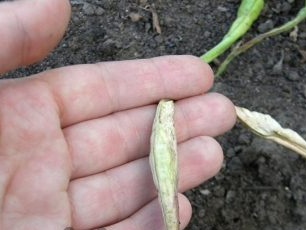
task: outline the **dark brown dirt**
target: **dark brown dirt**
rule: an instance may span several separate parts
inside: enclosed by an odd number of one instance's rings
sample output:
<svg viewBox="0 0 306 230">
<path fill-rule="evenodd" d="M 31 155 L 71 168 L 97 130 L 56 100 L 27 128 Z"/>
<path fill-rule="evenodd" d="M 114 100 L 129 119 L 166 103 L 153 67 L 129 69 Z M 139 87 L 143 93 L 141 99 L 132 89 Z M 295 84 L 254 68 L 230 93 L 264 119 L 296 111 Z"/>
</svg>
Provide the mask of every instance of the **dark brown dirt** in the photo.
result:
<svg viewBox="0 0 306 230">
<path fill-rule="evenodd" d="M 234 19 L 240 0 L 220 0 L 208 1 L 186 0 L 179 1 L 145 0 L 72 0 L 73 14 L 69 29 L 66 36 L 56 50 L 42 62 L 29 68 L 20 69 L 7 75 L 7 77 L 22 77 L 51 68 L 81 63 L 91 63 L 100 61 L 145 58 L 169 54 L 187 54 L 200 55 L 220 41 Z M 193 206 L 193 217 L 187 229 L 226 230 L 299 230 L 306 229 L 306 161 L 287 149 L 256 137 L 238 124 L 232 131 L 218 138 L 224 149 L 225 161 L 221 172 L 210 181 L 186 193 Z M 214 90 L 224 94 L 233 100 L 235 104 L 272 115 L 284 126 L 289 127 L 299 132 L 302 136 L 306 137 L 305 115 L 306 111 L 306 61 L 301 52 L 306 50 L 306 22 L 298 26 L 298 36 L 296 41 L 291 38 L 288 33 L 266 40 L 261 44 L 234 60 L 223 77 L 216 79 Z M 268 0 L 264 12 L 243 40 L 248 40 L 257 34 L 279 25 L 291 19 L 303 5 L 304 0 Z M 152 25 L 152 14 L 144 8 L 154 2 L 162 30 L 162 35 L 157 34 Z M 283 54 L 283 64 L 276 67 Z"/>
</svg>

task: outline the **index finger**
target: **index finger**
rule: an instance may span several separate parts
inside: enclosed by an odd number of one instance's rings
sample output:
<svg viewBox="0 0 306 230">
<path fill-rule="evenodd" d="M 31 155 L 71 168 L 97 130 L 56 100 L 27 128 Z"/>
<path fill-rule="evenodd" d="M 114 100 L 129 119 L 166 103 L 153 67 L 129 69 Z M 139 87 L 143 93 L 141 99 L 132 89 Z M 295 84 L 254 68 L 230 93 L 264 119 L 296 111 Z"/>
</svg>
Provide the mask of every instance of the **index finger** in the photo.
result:
<svg viewBox="0 0 306 230">
<path fill-rule="evenodd" d="M 190 56 L 166 56 L 148 59 L 128 61 L 110 62 L 104 62 L 96 64 L 65 67 L 40 74 L 42 78 L 35 78 L 47 82 L 48 86 L 55 98 L 59 108 L 62 126 L 68 126 L 83 121 L 100 117 L 115 112 L 154 103 L 163 98 L 170 98 L 176 100 L 182 98 L 189 97 L 201 94 L 208 90 L 212 86 L 213 80 L 213 73 L 209 66 L 196 57 Z"/>
</svg>

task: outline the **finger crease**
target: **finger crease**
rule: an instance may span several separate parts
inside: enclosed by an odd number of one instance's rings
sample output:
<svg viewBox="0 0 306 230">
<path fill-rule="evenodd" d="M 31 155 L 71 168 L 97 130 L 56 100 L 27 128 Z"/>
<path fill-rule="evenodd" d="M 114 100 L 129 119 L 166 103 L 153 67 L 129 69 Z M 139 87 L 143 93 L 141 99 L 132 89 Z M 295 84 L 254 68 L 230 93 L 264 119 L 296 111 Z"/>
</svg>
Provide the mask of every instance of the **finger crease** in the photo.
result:
<svg viewBox="0 0 306 230">
<path fill-rule="evenodd" d="M 106 99 L 109 102 L 108 105 L 112 105 L 111 106 L 109 111 L 115 111 L 116 108 L 119 108 L 119 102 L 114 100 L 114 99 L 118 97 L 114 97 L 111 89 L 109 85 L 109 83 L 113 81 L 114 79 L 111 77 L 112 75 L 107 67 L 107 66 L 104 62 L 95 64 L 98 76 L 101 75 L 101 78 L 103 89 L 105 89 Z M 101 74 L 101 69 L 105 70 L 103 71 L 105 72 Z M 102 66 L 103 68 L 100 67 Z"/>
<path fill-rule="evenodd" d="M 149 59 L 149 60 L 151 63 L 154 69 L 157 74 L 155 75 L 158 76 L 161 80 L 162 82 L 163 83 L 158 86 L 159 87 L 161 86 L 162 87 L 162 91 L 164 92 L 160 93 L 160 95 L 165 95 L 167 94 L 166 81 L 166 80 L 163 75 L 161 71 L 160 70 L 159 64 L 156 63 L 155 59 Z"/>
<path fill-rule="evenodd" d="M 110 195 L 113 207 L 112 207 L 115 211 L 113 216 L 115 217 L 113 221 L 111 222 L 115 222 L 118 221 L 122 218 L 123 214 L 120 208 L 120 204 L 118 203 L 118 199 L 119 198 L 115 197 L 118 193 L 118 191 L 124 191 L 124 189 L 121 189 L 121 186 L 114 177 L 115 176 L 110 174 L 112 173 L 109 171 L 105 171 L 105 174 L 104 174 L 107 180 L 109 186 L 108 187 L 110 190 Z M 124 192 L 121 193 L 123 193 L 121 197 L 125 197 L 124 194 Z"/>
<path fill-rule="evenodd" d="M 23 20 L 20 19 L 18 15 L 14 12 L 13 14 L 16 21 L 16 24 L 18 28 L 18 32 L 19 30 L 21 33 L 21 50 L 20 62 L 19 64 L 23 63 L 28 55 L 28 53 L 30 49 L 28 45 L 26 45 L 30 43 L 27 41 L 31 40 L 28 38 L 30 37 L 29 34 L 25 28 L 24 23 L 23 25 Z"/>
</svg>

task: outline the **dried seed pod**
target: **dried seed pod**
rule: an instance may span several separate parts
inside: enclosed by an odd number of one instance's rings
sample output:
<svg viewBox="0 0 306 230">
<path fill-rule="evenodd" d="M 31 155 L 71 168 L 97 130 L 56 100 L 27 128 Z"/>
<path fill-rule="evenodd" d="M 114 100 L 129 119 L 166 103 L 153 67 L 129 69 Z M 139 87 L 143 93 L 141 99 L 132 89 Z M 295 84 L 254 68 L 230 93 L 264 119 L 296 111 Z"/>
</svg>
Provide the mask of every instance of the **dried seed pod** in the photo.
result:
<svg viewBox="0 0 306 230">
<path fill-rule="evenodd" d="M 268 114 L 264 114 L 253 111 L 249 111 L 248 109 L 236 106 L 236 113 L 239 120 L 253 132 L 258 135 L 264 138 L 269 139 L 290 149 L 300 154 L 306 158 L 306 142 L 299 134 L 294 131 L 290 129 L 281 127 L 281 125 Z"/>
<path fill-rule="evenodd" d="M 160 203 L 166 228 L 168 230 L 179 230 L 179 213 L 177 192 L 178 188 L 178 170 L 177 147 L 176 137 L 174 123 L 174 102 L 170 100 L 161 100 L 158 105 L 152 129 L 151 141 L 150 164 L 154 182 L 157 189 Z"/>
</svg>

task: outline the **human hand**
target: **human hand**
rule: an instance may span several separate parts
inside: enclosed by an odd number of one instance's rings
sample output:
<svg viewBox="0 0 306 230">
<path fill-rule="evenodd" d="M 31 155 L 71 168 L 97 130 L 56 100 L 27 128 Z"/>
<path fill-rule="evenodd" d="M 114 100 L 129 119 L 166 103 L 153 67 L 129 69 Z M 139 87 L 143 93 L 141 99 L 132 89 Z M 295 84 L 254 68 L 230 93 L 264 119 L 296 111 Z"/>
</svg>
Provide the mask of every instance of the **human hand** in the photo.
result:
<svg viewBox="0 0 306 230">
<path fill-rule="evenodd" d="M 148 162 L 149 139 L 157 101 L 163 98 L 170 98 L 176 100 L 176 108 L 175 121 L 177 133 L 180 171 L 179 187 L 180 193 L 196 186 L 216 174 L 222 164 L 222 151 L 219 145 L 211 136 L 220 135 L 233 126 L 235 119 L 234 107 L 228 99 L 221 95 L 207 92 L 213 83 L 213 76 L 209 67 L 197 58 L 189 56 L 169 56 L 145 60 L 113 62 L 73 66 L 47 71 L 24 79 L 0 81 L 0 204 L 1 210 L 0 229 L 58 229 L 62 230 L 70 226 L 76 229 L 89 229 L 103 227 L 109 230 L 128 229 L 162 229 L 163 222 Z M 70 7 L 64 0 L 38 1 L 36 5 L 31 5 L 35 1 L 27 0 L 0 4 L 0 18 L 1 28 L 10 28 L 5 37 L 1 36 L 0 41 L 6 41 L 10 44 L 0 56 L 0 73 L 42 58 L 56 43 L 62 34 L 69 18 Z M 181 228 L 186 227 L 191 215 L 191 205 L 181 193 L 179 196 Z M 18 27 L 19 21 L 10 19 L 7 13 L 9 8 L 32 16 L 24 19 L 22 27 Z M 27 52 L 18 52 L 15 48 L 21 43 Z M 47 30 L 41 29 L 41 25 L 46 22 L 50 23 Z M 48 43 L 42 42 L 48 35 L 52 34 Z M 54 17 L 62 21 L 63 26 L 55 22 Z M 29 35 L 24 41 L 24 33 Z"/>
</svg>

